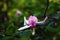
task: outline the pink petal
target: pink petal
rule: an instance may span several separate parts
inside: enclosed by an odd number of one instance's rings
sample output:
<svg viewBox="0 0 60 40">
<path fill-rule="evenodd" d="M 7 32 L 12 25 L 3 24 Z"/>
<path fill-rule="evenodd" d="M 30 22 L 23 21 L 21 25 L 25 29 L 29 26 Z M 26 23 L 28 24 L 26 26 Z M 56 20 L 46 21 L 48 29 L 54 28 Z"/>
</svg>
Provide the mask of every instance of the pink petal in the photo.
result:
<svg viewBox="0 0 60 40">
<path fill-rule="evenodd" d="M 30 16 L 28 21 L 29 23 L 28 22 L 29 26 L 34 27 L 35 27 L 37 22 L 38 22 L 38 19 L 34 16 Z"/>
</svg>

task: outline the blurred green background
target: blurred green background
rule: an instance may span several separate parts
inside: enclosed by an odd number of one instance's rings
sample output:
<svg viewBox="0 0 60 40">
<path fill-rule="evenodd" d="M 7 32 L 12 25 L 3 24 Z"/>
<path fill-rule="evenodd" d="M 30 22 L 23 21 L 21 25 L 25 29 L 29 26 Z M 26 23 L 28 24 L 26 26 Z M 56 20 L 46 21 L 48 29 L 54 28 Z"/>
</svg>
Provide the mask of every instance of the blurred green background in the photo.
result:
<svg viewBox="0 0 60 40">
<path fill-rule="evenodd" d="M 24 20 L 24 16 L 26 16 L 28 20 L 28 18 L 31 14 L 32 15 L 36 16 L 40 22 L 41 20 L 45 19 L 40 17 L 40 16 L 44 16 L 45 11 L 47 4 L 47 0 L 0 0 L 0 40 L 53 40 L 53 38 L 56 38 L 56 40 L 60 40 L 60 21 L 56 21 L 54 18 L 55 21 L 51 21 L 49 20 L 53 20 L 49 18 L 46 22 L 46 25 L 41 26 L 37 26 L 36 29 L 36 34 L 34 36 L 30 34 L 32 33 L 30 29 L 25 30 L 21 31 L 18 31 L 17 29 L 24 26 L 23 24 Z M 60 14 L 57 13 L 57 11 L 60 11 L 60 0 L 49 0 L 49 4 L 46 14 L 46 16 L 48 16 L 58 19 L 60 18 Z M 17 16 L 16 13 L 17 10 L 21 11 L 23 13 L 19 16 Z"/>
</svg>

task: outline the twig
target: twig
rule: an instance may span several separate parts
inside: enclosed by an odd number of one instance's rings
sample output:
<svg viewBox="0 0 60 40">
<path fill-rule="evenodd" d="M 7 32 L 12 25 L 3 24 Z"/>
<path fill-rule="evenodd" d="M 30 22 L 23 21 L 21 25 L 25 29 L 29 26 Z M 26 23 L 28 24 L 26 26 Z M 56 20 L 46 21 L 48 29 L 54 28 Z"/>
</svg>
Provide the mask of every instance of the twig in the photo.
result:
<svg viewBox="0 0 60 40">
<path fill-rule="evenodd" d="M 44 13 L 44 17 L 46 17 L 46 13 L 48 9 L 49 4 L 49 0 L 47 0 L 47 3 L 46 8 Z"/>
</svg>

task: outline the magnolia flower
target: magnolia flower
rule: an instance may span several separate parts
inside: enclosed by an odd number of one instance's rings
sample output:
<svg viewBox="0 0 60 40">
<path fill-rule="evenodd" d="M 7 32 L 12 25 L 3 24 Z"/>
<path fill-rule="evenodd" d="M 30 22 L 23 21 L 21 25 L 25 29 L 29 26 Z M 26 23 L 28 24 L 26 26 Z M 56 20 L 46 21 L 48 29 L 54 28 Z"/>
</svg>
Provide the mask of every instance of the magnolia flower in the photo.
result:
<svg viewBox="0 0 60 40">
<path fill-rule="evenodd" d="M 25 16 L 24 18 L 24 27 L 19 28 L 18 30 L 23 30 L 27 28 L 33 28 L 32 36 L 33 35 L 35 34 L 35 28 L 37 24 L 44 24 L 45 22 L 48 18 L 46 15 L 46 18 L 42 21 L 38 22 L 38 21 L 37 17 L 33 16 L 30 16 L 28 20 L 27 20 Z"/>
<path fill-rule="evenodd" d="M 19 16 L 21 15 L 21 11 L 17 10 L 16 14 Z"/>
<path fill-rule="evenodd" d="M 28 25 L 33 28 L 34 26 L 35 28 L 38 21 L 38 19 L 34 16 L 30 16 L 28 20 Z"/>
</svg>

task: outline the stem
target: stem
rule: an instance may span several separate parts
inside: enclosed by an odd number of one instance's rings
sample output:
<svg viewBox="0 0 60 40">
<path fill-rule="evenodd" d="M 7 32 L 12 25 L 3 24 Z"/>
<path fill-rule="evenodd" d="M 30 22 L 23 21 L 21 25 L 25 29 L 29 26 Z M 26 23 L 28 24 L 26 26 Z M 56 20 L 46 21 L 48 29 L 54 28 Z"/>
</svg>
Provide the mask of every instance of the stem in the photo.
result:
<svg viewBox="0 0 60 40">
<path fill-rule="evenodd" d="M 44 15 L 44 17 L 46 17 L 46 13 L 49 5 L 49 0 L 47 0 L 47 3 Z"/>
</svg>

